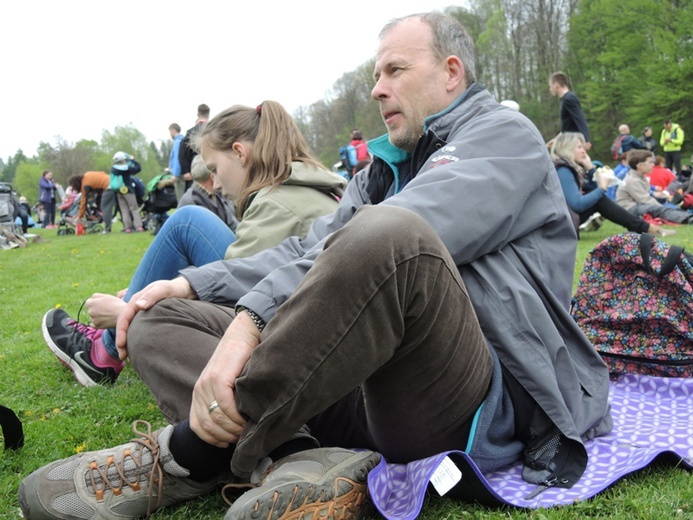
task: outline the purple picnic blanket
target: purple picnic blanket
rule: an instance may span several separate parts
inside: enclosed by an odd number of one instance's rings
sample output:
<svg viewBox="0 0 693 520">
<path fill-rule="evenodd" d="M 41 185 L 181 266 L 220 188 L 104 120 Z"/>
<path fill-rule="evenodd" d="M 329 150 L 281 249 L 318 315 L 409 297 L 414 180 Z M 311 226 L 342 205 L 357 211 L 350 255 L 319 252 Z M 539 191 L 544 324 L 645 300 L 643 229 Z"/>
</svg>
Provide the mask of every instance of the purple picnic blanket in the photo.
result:
<svg viewBox="0 0 693 520">
<path fill-rule="evenodd" d="M 593 439 L 585 444 L 589 457 L 587 468 L 583 476 L 571 489 L 549 488 L 528 499 L 538 486 L 524 481 L 521 476 L 522 462 L 482 475 L 472 461 L 463 452 L 448 452 L 407 464 L 391 464 L 383 460 L 368 476 L 369 491 L 375 505 L 382 515 L 389 519 L 408 520 L 416 518 L 420 512 L 431 476 L 446 456 L 450 456 L 462 471 L 462 480 L 458 487 L 468 483 L 473 491 L 468 494 L 482 502 L 530 508 L 548 507 L 571 504 L 576 501 L 588 499 L 607 488 L 623 476 L 645 467 L 660 455 L 667 453 L 677 458 L 685 468 L 693 469 L 693 379 L 652 377 L 628 374 L 611 383 L 610 392 L 614 429 L 609 435 Z M 468 478 L 473 473 L 479 478 Z"/>
</svg>

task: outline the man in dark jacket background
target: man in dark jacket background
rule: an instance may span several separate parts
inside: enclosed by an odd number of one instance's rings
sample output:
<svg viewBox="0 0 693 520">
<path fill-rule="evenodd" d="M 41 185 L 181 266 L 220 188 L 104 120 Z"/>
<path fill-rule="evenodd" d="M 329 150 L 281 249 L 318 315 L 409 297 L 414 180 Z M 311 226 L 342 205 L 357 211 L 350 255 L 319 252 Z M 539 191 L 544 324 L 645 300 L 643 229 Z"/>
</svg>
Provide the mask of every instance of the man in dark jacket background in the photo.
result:
<svg viewBox="0 0 693 520">
<path fill-rule="evenodd" d="M 623 124 L 619 126 L 619 135 L 621 139 L 621 149 L 620 153 L 625 153 L 633 149 L 647 149 L 647 146 L 630 134 L 630 130 L 628 124 Z"/>
<path fill-rule="evenodd" d="M 561 132 L 578 132 L 583 134 L 585 141 L 585 149 L 589 150 L 591 146 L 590 136 L 586 119 L 581 107 L 579 99 L 568 87 L 568 78 L 566 74 L 560 71 L 552 74 L 549 79 L 549 89 L 552 95 L 560 99 L 560 110 Z"/>
<path fill-rule="evenodd" d="M 197 154 L 192 145 L 192 139 L 200 130 L 205 123 L 209 120 L 210 112 L 210 108 L 205 104 L 199 104 L 197 111 L 197 119 L 195 125 L 187 130 L 179 149 L 178 155 L 180 166 L 180 177 L 186 181 L 185 192 L 191 187 L 193 179 L 191 173 L 192 161 Z"/>
</svg>

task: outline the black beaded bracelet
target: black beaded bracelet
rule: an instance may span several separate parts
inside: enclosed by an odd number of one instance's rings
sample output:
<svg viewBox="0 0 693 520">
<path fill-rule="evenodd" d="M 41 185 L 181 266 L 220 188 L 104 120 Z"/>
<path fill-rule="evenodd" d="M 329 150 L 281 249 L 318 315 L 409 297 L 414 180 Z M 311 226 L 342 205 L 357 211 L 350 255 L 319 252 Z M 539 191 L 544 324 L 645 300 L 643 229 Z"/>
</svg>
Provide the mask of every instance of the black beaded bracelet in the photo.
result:
<svg viewBox="0 0 693 520">
<path fill-rule="evenodd" d="M 235 307 L 236 316 L 241 312 L 245 311 L 249 316 L 252 320 L 260 332 L 262 332 L 266 325 L 266 324 L 262 318 L 252 310 L 239 305 Z"/>
</svg>

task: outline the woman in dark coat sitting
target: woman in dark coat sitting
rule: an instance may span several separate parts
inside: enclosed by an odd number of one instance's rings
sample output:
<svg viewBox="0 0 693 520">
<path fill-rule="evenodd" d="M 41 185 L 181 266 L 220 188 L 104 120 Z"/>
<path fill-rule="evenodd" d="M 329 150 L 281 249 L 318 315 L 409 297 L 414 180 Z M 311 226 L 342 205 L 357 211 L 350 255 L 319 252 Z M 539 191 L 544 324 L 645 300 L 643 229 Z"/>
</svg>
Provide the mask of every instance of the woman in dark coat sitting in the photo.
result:
<svg viewBox="0 0 693 520">
<path fill-rule="evenodd" d="M 605 177 L 594 179 L 594 188 L 588 191 L 586 179 L 593 176 L 596 168 L 584 147 L 585 142 L 581 133 L 573 132 L 561 133 L 554 141 L 551 150 L 551 155 L 554 161 L 565 198 L 577 232 L 580 225 L 585 222 L 595 213 L 599 213 L 602 217 L 626 228 L 630 231 L 640 233 L 647 232 L 661 236 L 672 235 L 676 233 L 672 230 L 666 230 L 654 224 L 649 223 L 621 207 L 606 195 L 610 180 Z"/>
</svg>

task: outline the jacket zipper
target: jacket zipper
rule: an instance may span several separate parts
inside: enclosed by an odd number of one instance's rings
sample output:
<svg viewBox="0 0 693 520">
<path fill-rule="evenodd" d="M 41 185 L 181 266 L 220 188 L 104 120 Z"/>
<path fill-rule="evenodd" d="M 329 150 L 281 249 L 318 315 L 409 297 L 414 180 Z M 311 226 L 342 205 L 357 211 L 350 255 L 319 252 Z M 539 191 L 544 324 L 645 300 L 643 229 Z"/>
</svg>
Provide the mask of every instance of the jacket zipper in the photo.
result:
<svg viewBox="0 0 693 520">
<path fill-rule="evenodd" d="M 561 450 L 554 460 L 556 463 L 556 469 L 547 477 L 542 481 L 538 483 L 538 487 L 526 496 L 524 500 L 530 500 L 532 499 L 544 491 L 556 485 L 560 482 L 565 488 L 570 481 L 566 478 L 561 478 L 560 475 L 569 463 L 569 455 L 571 450 L 566 448 Z"/>
</svg>

